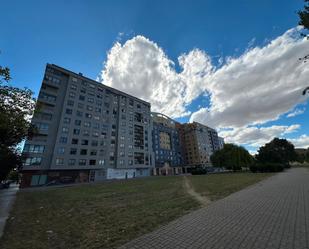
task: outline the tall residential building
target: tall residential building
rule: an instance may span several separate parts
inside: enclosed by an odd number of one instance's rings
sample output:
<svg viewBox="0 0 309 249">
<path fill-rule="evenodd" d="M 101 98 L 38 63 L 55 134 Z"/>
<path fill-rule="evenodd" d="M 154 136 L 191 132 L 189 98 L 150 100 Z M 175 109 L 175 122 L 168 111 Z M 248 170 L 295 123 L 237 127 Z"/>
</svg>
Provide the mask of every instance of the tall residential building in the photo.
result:
<svg viewBox="0 0 309 249">
<path fill-rule="evenodd" d="M 182 159 L 178 128 L 176 130 L 176 122 L 170 118 L 163 114 L 152 112 L 151 116 L 152 116 L 153 129 L 152 134 L 152 142 L 153 146 L 154 156 L 155 165 L 156 169 L 154 173 L 156 175 L 165 175 L 178 174 L 182 173 L 183 160 Z"/>
<path fill-rule="evenodd" d="M 182 149 L 182 154 L 186 168 L 192 168 L 201 166 L 204 167 L 211 166 L 210 156 L 214 153 L 213 152 L 219 149 L 219 142 L 217 132 L 213 129 L 209 127 L 196 122 L 191 123 L 179 124 L 175 124 L 179 131 L 180 137 L 180 141 Z"/>
<path fill-rule="evenodd" d="M 117 178 L 127 178 L 150 175 L 153 170 L 154 164 L 152 148 L 152 129 L 150 107 L 150 103 L 144 101 L 85 77 L 81 74 L 77 74 L 53 64 L 47 64 L 45 73 L 36 106 L 36 111 L 31 122 L 38 127 L 38 134 L 31 139 L 26 141 L 23 152 L 26 158 L 22 170 L 23 175 L 22 186 L 42 185 L 52 181 L 69 182 L 81 182 Z"/>
<path fill-rule="evenodd" d="M 223 149 L 224 145 L 224 138 L 222 137 L 218 137 L 219 143 L 219 149 Z"/>
</svg>

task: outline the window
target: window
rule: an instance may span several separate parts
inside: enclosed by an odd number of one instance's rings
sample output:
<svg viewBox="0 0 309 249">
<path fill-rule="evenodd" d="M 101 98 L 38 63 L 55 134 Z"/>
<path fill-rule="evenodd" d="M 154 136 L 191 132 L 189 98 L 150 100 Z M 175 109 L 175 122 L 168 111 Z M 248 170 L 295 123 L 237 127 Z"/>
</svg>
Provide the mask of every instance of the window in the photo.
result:
<svg viewBox="0 0 309 249">
<path fill-rule="evenodd" d="M 97 150 L 91 150 L 90 153 L 90 155 L 94 156 L 97 155 Z"/>
<path fill-rule="evenodd" d="M 94 117 L 95 120 L 100 120 L 100 117 L 96 115 Z"/>
<path fill-rule="evenodd" d="M 86 113 L 85 116 L 87 118 L 92 118 L 92 114 L 88 113 Z"/>
<path fill-rule="evenodd" d="M 88 100 L 89 103 L 93 103 L 94 102 L 94 98 L 90 97 L 92 98 L 89 97 Z"/>
<path fill-rule="evenodd" d="M 62 133 L 67 134 L 69 130 L 67 127 L 63 127 L 62 129 Z"/>
<path fill-rule="evenodd" d="M 69 159 L 68 163 L 70 166 L 75 165 L 76 160 L 74 159 Z"/>
<path fill-rule="evenodd" d="M 81 145 L 88 145 L 88 140 L 82 140 L 81 143 Z"/>
<path fill-rule="evenodd" d="M 94 123 L 93 126 L 94 129 L 99 129 L 100 126 L 99 123 Z"/>
<path fill-rule="evenodd" d="M 77 85 L 76 84 L 72 84 L 70 88 L 73 90 L 76 90 L 77 89 Z"/>
<path fill-rule="evenodd" d="M 60 138 L 59 142 L 65 144 L 67 143 L 67 137 L 60 137 Z"/>
<path fill-rule="evenodd" d="M 99 133 L 97 132 L 93 132 L 92 135 L 94 137 L 99 137 Z"/>
<path fill-rule="evenodd" d="M 91 123 L 89 122 L 84 122 L 84 127 L 91 127 Z"/>
<path fill-rule="evenodd" d="M 81 149 L 80 151 L 80 155 L 87 155 L 87 149 Z"/>
<path fill-rule="evenodd" d="M 83 136 L 89 136 L 90 133 L 89 130 L 83 130 Z"/>
<path fill-rule="evenodd" d="M 82 93 L 86 93 L 86 88 L 82 87 L 84 88 L 81 88 L 80 92 Z"/>
<path fill-rule="evenodd" d="M 96 160 L 91 160 L 93 159 L 89 160 L 89 165 L 96 165 Z"/>
<path fill-rule="evenodd" d="M 32 145 L 26 144 L 24 147 L 23 152 L 38 153 L 43 153 L 45 148 L 45 146 L 43 145 Z"/>
<path fill-rule="evenodd" d="M 105 160 L 104 159 L 100 159 L 102 160 L 99 160 L 99 165 L 104 165 L 105 164 Z"/>
<path fill-rule="evenodd" d="M 45 123 L 36 123 L 34 124 L 39 131 L 48 131 L 49 125 Z"/>
<path fill-rule="evenodd" d="M 124 163 L 124 160 L 120 160 L 119 163 L 121 165 L 125 164 Z"/>
<path fill-rule="evenodd" d="M 81 120 L 75 120 L 75 125 L 80 126 L 81 124 Z"/>
<path fill-rule="evenodd" d="M 70 92 L 69 95 L 70 98 L 75 98 L 76 94 L 74 92 Z"/>
<path fill-rule="evenodd" d="M 65 148 L 63 147 L 59 147 L 57 151 L 57 154 L 64 154 L 65 152 Z"/>
<path fill-rule="evenodd" d="M 31 166 L 40 165 L 42 160 L 42 158 L 40 157 L 30 157 L 26 159 L 24 163 L 25 166 Z"/>
<path fill-rule="evenodd" d="M 85 104 L 79 103 L 78 104 L 78 108 L 83 109 L 84 105 Z"/>
<path fill-rule="evenodd" d="M 144 153 L 136 152 L 134 154 L 134 160 L 135 164 L 144 164 Z"/>
<path fill-rule="evenodd" d="M 80 129 L 74 129 L 73 132 L 74 135 L 79 135 L 80 133 Z"/>
<path fill-rule="evenodd" d="M 56 158 L 56 165 L 63 165 L 64 163 L 64 159 L 62 158 Z"/>
<path fill-rule="evenodd" d="M 78 110 L 77 109 L 76 114 L 78 117 L 82 117 L 83 116 L 83 112 L 82 112 Z"/>
<path fill-rule="evenodd" d="M 41 118 L 43 120 L 52 120 L 52 114 L 47 113 L 43 113 L 41 112 L 37 114 L 39 118 Z"/>
<path fill-rule="evenodd" d="M 73 111 L 72 109 L 68 109 L 67 107 L 66 111 L 66 115 L 67 114 L 71 115 Z"/>
<path fill-rule="evenodd" d="M 70 151 L 71 156 L 72 155 L 76 155 L 77 153 L 77 149 L 75 148 L 71 148 Z"/>
<path fill-rule="evenodd" d="M 72 77 L 72 82 L 77 82 L 77 79 L 74 77 Z"/>
<path fill-rule="evenodd" d="M 71 142 L 71 144 L 78 144 L 78 139 L 73 138 Z"/>
<path fill-rule="evenodd" d="M 69 124 L 71 120 L 70 118 L 65 117 L 64 119 L 64 123 L 67 124 Z"/>
<path fill-rule="evenodd" d="M 93 107 L 88 105 L 87 104 L 87 109 L 88 111 L 92 111 L 93 109 Z"/>
<path fill-rule="evenodd" d="M 56 101 L 56 96 L 42 92 L 39 94 L 39 98 L 40 98 L 47 101 L 54 102 Z"/>
<path fill-rule="evenodd" d="M 98 146 L 98 141 L 96 140 L 92 140 L 91 145 L 94 146 Z"/>
<path fill-rule="evenodd" d="M 101 113 L 101 108 L 96 107 L 95 110 L 95 112 L 97 112 Z"/>
<path fill-rule="evenodd" d="M 74 101 L 72 100 L 68 100 L 67 103 L 68 106 L 74 106 Z"/>
<path fill-rule="evenodd" d="M 85 100 L 85 96 L 81 95 L 79 96 L 79 100 L 84 101 Z"/>
</svg>

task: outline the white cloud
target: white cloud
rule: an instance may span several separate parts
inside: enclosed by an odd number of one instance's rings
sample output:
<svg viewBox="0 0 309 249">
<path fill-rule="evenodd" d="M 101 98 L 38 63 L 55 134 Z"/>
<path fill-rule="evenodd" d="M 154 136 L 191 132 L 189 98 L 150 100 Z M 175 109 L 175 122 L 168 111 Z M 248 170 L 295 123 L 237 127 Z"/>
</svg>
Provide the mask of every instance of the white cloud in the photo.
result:
<svg viewBox="0 0 309 249">
<path fill-rule="evenodd" d="M 305 112 L 305 108 L 303 109 L 296 109 L 293 111 L 287 114 L 287 117 L 295 117 L 295 116 L 303 114 Z"/>
<path fill-rule="evenodd" d="M 300 128 L 300 124 L 295 124 L 289 126 L 275 125 L 268 127 L 244 127 L 231 129 L 227 130 L 223 130 L 219 132 L 220 136 L 224 137 L 225 141 L 229 143 L 244 144 L 253 147 L 258 147 L 270 141 L 275 137 L 283 137 L 288 134 L 292 133 L 296 131 Z"/>
<path fill-rule="evenodd" d="M 168 58 L 162 49 L 157 44 L 142 36 L 137 36 L 121 44 L 117 41 L 109 52 L 103 69 L 100 76 L 100 80 L 105 84 L 116 88 L 143 99 L 150 102 L 154 111 L 161 112 L 172 117 L 179 117 L 191 114 L 185 107 L 203 91 L 202 79 L 211 74 L 212 70 L 210 59 L 202 50 L 195 49 L 186 54 L 182 54 L 178 59 L 179 64 L 182 69 L 182 73 L 177 73 L 174 67 L 174 63 Z"/>
<path fill-rule="evenodd" d="M 289 139 L 289 141 L 293 143 L 296 148 L 309 148 L 309 136 L 305 134 L 301 135 L 301 136 L 297 138 Z"/>
<path fill-rule="evenodd" d="M 122 44 L 118 40 L 109 52 L 100 75 L 99 80 L 105 84 L 151 102 L 153 111 L 161 112 L 173 118 L 187 116 L 191 114 L 187 107 L 193 100 L 202 95 L 210 96 L 210 106 L 202 106 L 191 115 L 190 121 L 197 121 L 222 130 L 220 134 L 226 141 L 255 146 L 259 146 L 277 136 L 282 136 L 299 128 L 299 125 L 283 126 L 282 125 L 257 128 L 256 124 L 260 125 L 272 120 L 277 120 L 280 116 L 293 110 L 297 105 L 306 101 L 308 97 L 302 95 L 302 90 L 308 85 L 309 71 L 307 64 L 297 60 L 309 51 L 309 42 L 305 39 L 299 37 L 300 28 L 297 27 L 286 32 L 262 47 L 251 47 L 255 41 L 249 42 L 249 48 L 238 58 L 227 57 L 218 68 L 213 65 L 209 56 L 203 50 L 195 49 L 178 57 L 179 73 L 175 68 L 175 64 L 157 44 L 142 36 L 136 36 Z M 286 115 L 290 117 L 301 113 L 297 110 Z"/>
<path fill-rule="evenodd" d="M 256 47 L 246 52 L 238 58 L 230 58 L 225 65 L 220 68 L 210 75 L 207 80 L 206 89 L 211 95 L 211 106 L 202 108 L 192 114 L 191 121 L 197 121 L 208 124 L 215 127 L 240 127 L 255 124 L 262 124 L 268 121 L 278 119 L 280 115 L 287 112 L 300 103 L 306 101 L 306 96 L 302 96 L 302 90 L 308 85 L 309 69 L 307 65 L 297 59 L 304 55 L 309 49 L 309 44 L 308 40 L 296 38 L 295 34 L 299 28 L 290 30 L 263 47 Z"/>
</svg>

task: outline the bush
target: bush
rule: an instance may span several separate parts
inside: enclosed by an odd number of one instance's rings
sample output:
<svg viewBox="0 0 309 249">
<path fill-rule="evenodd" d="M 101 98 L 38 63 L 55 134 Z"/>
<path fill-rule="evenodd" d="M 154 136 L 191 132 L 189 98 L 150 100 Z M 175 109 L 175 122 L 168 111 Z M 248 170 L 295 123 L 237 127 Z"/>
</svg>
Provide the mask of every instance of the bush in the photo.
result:
<svg viewBox="0 0 309 249">
<path fill-rule="evenodd" d="M 207 174 L 207 170 L 204 168 L 195 168 L 191 170 L 191 174 L 194 175 L 200 175 Z"/>
<path fill-rule="evenodd" d="M 261 172 L 261 173 L 268 172 L 280 172 L 284 170 L 285 167 L 286 169 L 286 165 L 285 165 L 278 163 L 256 163 L 250 166 L 250 171 L 254 172 L 252 173 Z"/>
</svg>

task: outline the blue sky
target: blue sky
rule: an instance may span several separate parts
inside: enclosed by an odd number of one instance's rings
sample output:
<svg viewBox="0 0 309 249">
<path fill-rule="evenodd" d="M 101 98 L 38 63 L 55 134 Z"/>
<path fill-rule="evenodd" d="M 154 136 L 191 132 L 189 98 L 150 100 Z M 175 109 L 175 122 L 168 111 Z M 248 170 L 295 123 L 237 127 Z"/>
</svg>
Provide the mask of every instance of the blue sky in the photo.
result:
<svg viewBox="0 0 309 249">
<path fill-rule="evenodd" d="M 175 64 L 171 67 L 177 74 L 184 70 L 179 63 L 178 57 L 184 54 L 188 55 L 195 49 L 204 52 L 211 60 L 212 66 L 216 69 L 220 68 L 219 59 L 225 59 L 229 57 L 238 58 L 251 48 L 257 47 L 262 48 L 275 39 L 283 35 L 288 30 L 297 27 L 298 18 L 296 12 L 303 7 L 303 1 L 299 0 L 290 1 L 286 0 L 255 0 L 217 1 L 213 0 L 195 1 L 149 1 L 145 0 L 133 1 L 16 1 L 2 1 L 0 19 L 2 26 L 0 40 L 0 63 L 11 68 L 13 84 L 22 87 L 27 87 L 38 93 L 46 63 L 53 63 L 83 74 L 94 79 L 100 74 L 103 69 L 103 62 L 108 61 L 107 54 L 118 40 L 122 46 L 128 41 L 133 39 L 132 46 L 143 43 L 158 46 L 169 60 Z M 269 115 L 259 122 L 248 119 L 247 123 L 243 123 L 240 127 L 280 127 L 298 125 L 292 132 L 272 133 L 281 136 L 297 139 L 309 133 L 307 103 L 299 107 L 304 113 L 291 117 L 287 117 L 285 112 L 276 112 L 273 116 Z M 204 107 L 209 109 L 210 99 L 206 87 L 194 96 L 190 96 L 184 104 L 185 111 L 193 113 Z M 233 139 L 240 128 L 238 124 L 222 124 L 222 129 L 227 128 L 235 129 L 233 134 L 227 134 L 229 141 L 244 144 L 249 150 L 256 150 L 254 144 L 248 135 L 248 144 L 244 138 Z M 102 81 L 117 88 L 122 88 L 113 77 L 106 68 L 111 82 Z M 178 120 L 184 121 L 193 120 L 190 115 L 179 115 Z M 139 35 L 150 40 L 133 40 Z M 220 126 L 221 122 L 209 120 L 209 122 Z M 159 104 L 154 104 L 160 110 L 166 110 Z M 204 121 L 199 116 L 195 115 L 197 121 Z M 296 101 L 289 105 L 294 108 Z M 139 96 L 147 100 L 147 95 Z M 307 142 L 298 145 L 306 146 Z M 228 64 L 227 59 L 223 66 Z"/>
</svg>

